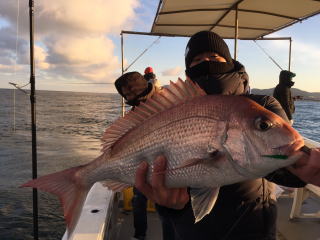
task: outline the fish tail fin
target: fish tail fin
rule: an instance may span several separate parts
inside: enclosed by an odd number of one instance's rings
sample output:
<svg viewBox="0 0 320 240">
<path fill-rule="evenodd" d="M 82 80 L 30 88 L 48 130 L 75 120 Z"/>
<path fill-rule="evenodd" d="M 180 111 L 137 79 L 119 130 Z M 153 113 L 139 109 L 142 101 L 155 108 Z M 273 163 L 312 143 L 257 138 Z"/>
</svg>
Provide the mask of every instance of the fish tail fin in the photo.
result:
<svg viewBox="0 0 320 240">
<path fill-rule="evenodd" d="M 85 165 L 81 166 L 75 167 L 63 171 L 47 175 L 41 177 L 30 181 L 22 185 L 21 187 L 31 187 L 35 188 L 54 194 L 58 196 L 63 207 L 63 211 L 65 219 L 67 226 L 68 237 L 70 237 L 75 227 L 81 212 L 82 207 L 91 186 L 86 185 L 83 180 L 79 176 L 79 170 L 83 169 Z"/>
</svg>

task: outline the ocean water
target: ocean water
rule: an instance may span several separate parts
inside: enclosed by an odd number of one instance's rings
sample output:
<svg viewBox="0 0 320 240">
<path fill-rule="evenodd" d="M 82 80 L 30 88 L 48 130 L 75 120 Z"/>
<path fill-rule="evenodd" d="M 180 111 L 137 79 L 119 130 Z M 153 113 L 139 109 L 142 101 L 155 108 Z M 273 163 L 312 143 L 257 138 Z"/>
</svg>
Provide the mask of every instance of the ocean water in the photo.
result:
<svg viewBox="0 0 320 240">
<path fill-rule="evenodd" d="M 38 158 L 38 176 L 89 162 L 100 153 L 100 139 L 105 128 L 121 115 L 120 98 L 117 94 L 85 93 L 67 92 L 37 91 L 37 124 Z M 20 91 L 15 90 L 15 110 L 14 112 L 14 90 L 0 89 L 0 196 L 0 240 L 32 240 L 32 190 L 19 188 L 20 185 L 31 178 L 31 159 L 30 104 L 29 97 Z M 45 240 L 52 240 L 61 239 L 65 229 L 63 217 L 58 199 L 50 194 L 39 192 L 39 238 Z M 295 121 L 294 126 L 302 135 L 316 141 L 320 141 L 320 102 L 304 101 L 298 101 L 296 105 Z M 12 130 L 15 124 L 15 131 Z M 13 117 L 15 112 L 15 122 Z"/>
<path fill-rule="evenodd" d="M 37 118 L 38 176 L 89 162 L 100 154 L 100 138 L 108 125 L 121 115 L 121 98 L 116 94 L 81 93 L 67 92 L 37 91 Z M 33 240 L 32 229 L 32 190 L 25 188 L 17 188 L 31 178 L 31 130 L 30 103 L 29 96 L 19 91 L 15 90 L 15 126 L 16 130 L 12 131 L 14 123 L 13 116 L 13 90 L 0 89 L 0 193 L 0 240 Z M 52 240 L 61 239 L 65 229 L 63 217 L 59 201 L 55 196 L 39 191 L 39 238 L 45 240 Z"/>
</svg>

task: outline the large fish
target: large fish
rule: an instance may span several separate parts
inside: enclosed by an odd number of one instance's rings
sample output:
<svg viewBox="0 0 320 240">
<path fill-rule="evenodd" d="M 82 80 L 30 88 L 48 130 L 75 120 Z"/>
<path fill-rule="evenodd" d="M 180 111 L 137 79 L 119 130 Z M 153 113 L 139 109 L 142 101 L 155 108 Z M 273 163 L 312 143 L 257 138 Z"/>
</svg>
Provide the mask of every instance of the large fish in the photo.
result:
<svg viewBox="0 0 320 240">
<path fill-rule="evenodd" d="M 303 146 L 303 138 L 281 118 L 246 97 L 236 96 L 207 95 L 196 85 L 190 81 L 183 81 L 179 79 L 177 83 L 171 83 L 169 87 L 156 94 L 138 107 L 113 123 L 106 131 L 102 139 L 103 143 L 102 155 L 86 165 L 76 167 L 28 181 L 23 187 L 34 187 L 58 195 L 62 203 L 69 235 L 73 232 L 87 194 L 93 184 L 98 181 L 104 181 L 107 186 L 113 190 L 121 190 L 134 184 L 135 173 L 140 161 L 147 161 L 153 168 L 153 160 L 159 155 L 165 155 L 168 161 L 167 168 L 166 181 L 167 187 L 191 187 L 191 199 L 196 222 L 210 212 L 214 204 L 221 186 L 263 176 L 275 170 L 292 164 L 298 157 L 297 149 Z M 286 159 L 269 158 L 275 156 L 288 155 Z"/>
</svg>

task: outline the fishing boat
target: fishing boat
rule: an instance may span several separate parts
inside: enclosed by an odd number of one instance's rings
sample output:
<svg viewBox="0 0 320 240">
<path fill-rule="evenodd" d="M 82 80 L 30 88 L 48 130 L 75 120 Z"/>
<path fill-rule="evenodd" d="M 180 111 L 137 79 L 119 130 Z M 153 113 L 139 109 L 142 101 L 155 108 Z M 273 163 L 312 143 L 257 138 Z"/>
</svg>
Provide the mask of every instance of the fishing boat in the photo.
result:
<svg viewBox="0 0 320 240">
<path fill-rule="evenodd" d="M 237 59 L 237 40 L 243 40 L 259 41 L 266 40 L 284 40 L 289 42 L 288 71 L 291 67 L 291 37 L 282 38 L 266 37 L 270 34 L 316 15 L 320 13 L 320 2 L 316 0 L 271 0 L 267 1 L 259 0 L 218 0 L 214 1 L 206 0 L 160 0 L 155 18 L 150 32 L 121 31 L 122 57 L 122 73 L 124 73 L 123 53 L 123 34 L 134 34 L 152 36 L 175 37 L 189 37 L 200 30 L 208 30 L 216 32 L 225 39 L 234 39 L 234 59 Z M 113 240 L 131 239 L 133 230 L 131 216 L 122 210 L 123 202 L 127 200 L 120 194 L 111 192 L 100 183 L 96 183 L 91 189 L 87 198 L 77 225 L 72 235 L 68 239 L 77 240 L 83 239 L 98 240 L 106 239 Z M 308 185 L 304 188 L 295 190 L 293 196 L 279 200 L 280 215 L 279 231 L 284 239 L 292 240 L 299 239 L 320 239 L 319 221 L 320 217 L 319 208 L 312 212 L 305 213 L 302 204 L 305 199 L 310 196 L 320 197 L 320 188 L 312 185 Z M 149 217 L 149 239 L 161 239 L 160 223 L 156 214 L 151 212 Z M 320 147 L 319 143 L 306 138 L 306 145 L 310 147 Z M 299 222 L 294 222 L 289 220 L 307 219 L 309 221 Z M 67 240 L 67 233 L 62 239 Z"/>
</svg>

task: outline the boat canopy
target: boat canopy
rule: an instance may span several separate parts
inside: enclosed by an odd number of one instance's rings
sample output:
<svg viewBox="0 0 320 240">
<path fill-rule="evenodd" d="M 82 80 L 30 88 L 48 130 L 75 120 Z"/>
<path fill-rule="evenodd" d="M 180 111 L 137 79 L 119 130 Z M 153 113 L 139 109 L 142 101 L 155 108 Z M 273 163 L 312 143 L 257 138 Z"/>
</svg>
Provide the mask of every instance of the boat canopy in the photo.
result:
<svg viewBox="0 0 320 240">
<path fill-rule="evenodd" d="M 245 40 L 254 40 L 284 28 L 320 13 L 320 0 L 223 0 L 160 0 L 156 15 L 152 26 L 151 33 L 155 35 L 172 36 L 183 36 L 188 37 L 199 31 L 206 30 L 214 31 L 222 37 L 228 39 L 235 38 L 235 27 L 238 27 L 237 38 Z"/>
</svg>

